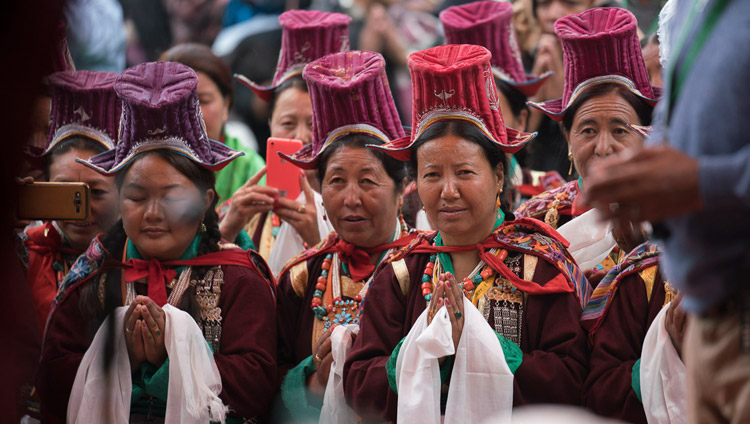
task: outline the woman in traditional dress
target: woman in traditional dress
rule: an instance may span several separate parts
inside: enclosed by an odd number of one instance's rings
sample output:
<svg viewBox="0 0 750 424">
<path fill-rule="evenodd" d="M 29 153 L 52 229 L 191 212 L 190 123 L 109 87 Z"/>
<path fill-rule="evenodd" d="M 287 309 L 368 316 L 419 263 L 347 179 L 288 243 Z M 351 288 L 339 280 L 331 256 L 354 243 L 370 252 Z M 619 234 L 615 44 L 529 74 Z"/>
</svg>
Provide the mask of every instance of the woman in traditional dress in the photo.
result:
<svg viewBox="0 0 750 424">
<path fill-rule="evenodd" d="M 208 46 L 197 44 L 189 43 L 174 46 L 162 54 L 159 60 L 164 61 L 179 62 L 193 69 L 199 77 L 198 94 L 202 112 L 206 126 L 207 135 L 210 139 L 219 141 L 235 150 L 243 151 L 245 155 L 238 158 L 216 173 L 216 189 L 220 202 L 228 199 L 254 175 L 264 167 L 265 161 L 255 150 L 246 144 L 248 140 L 243 140 L 228 133 L 226 125 L 234 97 L 234 90 L 231 71 L 226 62 L 214 54 Z"/>
<path fill-rule="evenodd" d="M 292 10 L 282 14 L 279 19 L 282 29 L 282 46 L 276 73 L 271 86 L 261 86 L 242 76 L 237 76 L 239 82 L 251 89 L 260 99 L 270 103 L 270 132 L 272 137 L 298 139 L 308 146 L 312 141 L 312 106 L 307 86 L 301 75 L 304 65 L 328 54 L 349 50 L 348 26 L 351 19 L 343 14 L 301 10 Z M 315 245 L 332 231 L 330 223 L 324 219 L 317 179 L 313 169 L 306 172 L 307 179 L 300 176 L 300 184 L 303 190 L 299 198 L 289 199 L 278 197 L 278 190 L 273 187 L 258 185 L 259 175 L 235 193 L 230 202 L 222 207 L 227 213 L 222 218 L 221 227 L 223 236 L 231 241 L 243 228 L 251 238 L 256 249 L 268 261 L 273 273 L 278 274 L 286 262 L 306 248 Z"/>
<path fill-rule="evenodd" d="M 265 413 L 277 382 L 274 286 L 264 261 L 255 253 L 242 251 L 233 245 L 222 244 L 215 209 L 214 171 L 242 154 L 207 138 L 197 95 L 198 78 L 194 71 L 178 62 L 146 63 L 126 70 L 118 77 L 115 88 L 123 103 L 120 141 L 116 148 L 81 162 L 104 175 L 115 175 L 122 218 L 105 236 L 95 239 L 66 276 L 50 315 L 37 382 L 45 422 L 74 422 L 138 422 L 156 417 L 183 422 L 220 421 L 229 406 L 231 421 L 241 422 L 240 417 L 250 419 Z"/>
<path fill-rule="evenodd" d="M 279 328 L 279 364 L 283 372 L 287 371 L 281 387 L 281 394 L 286 408 L 296 420 L 318 419 L 323 398 L 337 347 L 331 336 L 335 327 L 353 325 L 346 330 L 355 335 L 358 328 L 360 309 L 376 267 L 392 249 L 407 244 L 407 231 L 400 214 L 406 169 L 403 163 L 382 152 L 365 148 L 366 144 L 384 144 L 403 136 L 404 132 L 387 81 L 384 59 L 379 53 L 352 51 L 326 56 L 308 65 L 304 72 L 313 104 L 314 128 L 313 144 L 288 159 L 305 169 L 317 169 L 326 214 L 335 229 L 323 242 L 294 259 L 286 266 L 279 279 L 277 316 Z M 343 355 L 339 355 L 338 368 L 343 367 Z M 321 422 L 327 422 L 332 418 L 320 416 Z"/>
<path fill-rule="evenodd" d="M 42 168 L 49 182 L 84 182 L 90 186 L 90 213 L 88 218 L 82 221 L 48 221 L 39 226 L 27 229 L 22 236 L 24 246 L 22 253 L 27 269 L 27 280 L 31 288 L 39 327 L 43 332 L 50 306 L 64 277 L 79 255 L 83 253 L 97 234 L 107 231 L 116 222 L 118 215 L 114 178 L 102 175 L 75 161 L 76 157 L 87 158 L 115 147 L 121 107 L 114 90 L 116 74 L 106 72 L 84 71 L 57 72 L 49 77 L 51 96 L 50 127 L 46 149 L 29 147 L 27 153 L 30 161 Z"/>
<path fill-rule="evenodd" d="M 636 22 L 632 13 L 620 8 L 595 8 L 576 15 L 570 15 L 557 21 L 554 27 L 562 43 L 565 62 L 565 89 L 562 99 L 529 104 L 561 123 L 568 143 L 571 158 L 580 177 L 561 187 L 547 191 L 522 204 L 514 214 L 519 217 L 531 217 L 541 220 L 557 229 L 571 242 L 571 252 L 582 268 L 588 272 L 595 267 L 603 273 L 619 262 L 624 255 L 643 241 L 640 229 L 613 229 L 599 221 L 593 212 L 573 221 L 590 209 L 581 203 L 579 195 L 585 186 L 588 168 L 593 163 L 605 157 L 637 148 L 643 144 L 643 136 L 628 125 L 650 125 L 653 106 L 659 99 L 660 89 L 651 86 L 638 39 Z M 610 60 L 602 61 L 607 56 Z"/>
<path fill-rule="evenodd" d="M 581 323 L 589 331 L 591 342 L 590 371 L 584 386 L 584 401 L 586 406 L 597 414 L 635 423 L 657 422 L 676 423 L 687 422 L 685 367 L 680 357 L 686 313 L 679 306 L 681 298 L 663 277 L 659 262 L 660 255 L 657 246 L 651 243 L 644 243 L 625 256 L 623 260 L 609 271 L 596 288 L 582 314 Z"/>
<path fill-rule="evenodd" d="M 410 160 L 416 173 L 417 188 L 428 215 L 439 231 L 419 237 L 387 260 L 371 285 L 361 321 L 361 329 L 344 367 L 345 395 L 350 405 L 363 417 L 410 422 L 440 422 L 443 413 L 447 422 L 495 422 L 517 405 L 532 403 L 580 403 L 580 390 L 587 371 L 586 335 L 579 325 L 581 299 L 588 298 L 588 284 L 553 231 L 533 220 L 514 220 L 501 196 L 506 180 L 507 153 L 518 151 L 533 136 L 505 127 L 499 108 L 490 63 L 490 52 L 475 45 L 445 45 L 412 54 L 409 59 L 413 88 L 413 135 L 382 146 L 375 146 L 402 160 Z M 445 409 L 434 401 L 447 392 Z M 467 354 L 463 340 L 473 341 Z M 467 369 L 468 361 L 476 354 L 477 361 Z M 441 341 L 433 337 L 435 330 L 444 336 Z"/>
</svg>

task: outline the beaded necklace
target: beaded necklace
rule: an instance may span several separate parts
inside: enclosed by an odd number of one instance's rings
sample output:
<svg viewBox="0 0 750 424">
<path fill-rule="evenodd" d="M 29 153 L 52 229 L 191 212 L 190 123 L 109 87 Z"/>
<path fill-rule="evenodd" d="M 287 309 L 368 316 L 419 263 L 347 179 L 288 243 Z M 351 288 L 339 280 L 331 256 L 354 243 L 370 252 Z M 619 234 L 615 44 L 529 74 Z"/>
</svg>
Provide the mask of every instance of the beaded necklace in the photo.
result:
<svg viewBox="0 0 750 424">
<path fill-rule="evenodd" d="M 343 276 L 351 279 L 348 265 L 340 260 L 337 251 L 326 254 L 321 267 L 321 273 L 317 280 L 311 303 L 311 308 L 316 318 L 325 322 L 326 329 L 335 324 L 359 324 L 359 313 L 358 308 L 374 276 L 370 275 L 360 291 L 353 299 L 343 299 L 341 281 Z M 402 218 L 400 218 L 390 242 L 394 241 L 398 237 L 403 237 L 409 232 Z M 376 268 L 387 255 L 393 249 L 382 252 L 376 264 Z M 324 304 L 324 294 L 328 299 Z M 334 310 L 339 312 L 330 316 Z"/>
<path fill-rule="evenodd" d="M 459 285 L 465 296 L 471 300 L 473 297 L 476 287 L 493 275 L 494 270 L 481 259 L 470 274 L 465 277 Z M 440 260 L 436 254 L 432 254 L 426 267 L 422 279 L 422 293 L 427 303 L 431 301 L 433 290 L 439 280 L 439 277 L 443 267 Z M 500 250 L 496 248 L 490 250 L 490 254 L 498 256 L 501 261 L 506 259 L 508 252 L 504 249 Z"/>
</svg>

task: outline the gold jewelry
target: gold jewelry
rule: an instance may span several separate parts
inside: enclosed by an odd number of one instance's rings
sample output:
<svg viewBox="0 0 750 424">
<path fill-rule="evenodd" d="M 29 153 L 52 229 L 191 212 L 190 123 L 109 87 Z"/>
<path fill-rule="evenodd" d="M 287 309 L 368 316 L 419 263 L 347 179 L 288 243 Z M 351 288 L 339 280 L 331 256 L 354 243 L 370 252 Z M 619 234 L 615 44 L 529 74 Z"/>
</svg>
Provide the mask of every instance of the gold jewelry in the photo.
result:
<svg viewBox="0 0 750 424">
<path fill-rule="evenodd" d="M 200 231 L 201 233 L 205 233 L 207 230 L 206 226 L 205 225 L 204 220 L 203 218 L 201 222 Z"/>
<path fill-rule="evenodd" d="M 126 326 L 125 328 L 125 332 L 129 334 L 133 333 L 133 330 L 129 329 Z"/>
<path fill-rule="evenodd" d="M 306 206 L 304 203 L 300 203 L 297 208 L 297 212 L 303 214 L 304 214 L 306 210 Z"/>
<path fill-rule="evenodd" d="M 318 354 L 315 354 L 315 359 L 319 362 L 321 362 L 322 361 L 320 357 L 319 358 Z"/>
<path fill-rule="evenodd" d="M 152 332 L 157 336 L 161 334 L 161 332 L 158 326 L 156 325 L 152 328 Z"/>
<path fill-rule="evenodd" d="M 568 176 L 569 174 L 569 176 L 573 174 L 573 157 L 572 152 L 569 152 L 568 157 L 570 164 Z"/>
</svg>

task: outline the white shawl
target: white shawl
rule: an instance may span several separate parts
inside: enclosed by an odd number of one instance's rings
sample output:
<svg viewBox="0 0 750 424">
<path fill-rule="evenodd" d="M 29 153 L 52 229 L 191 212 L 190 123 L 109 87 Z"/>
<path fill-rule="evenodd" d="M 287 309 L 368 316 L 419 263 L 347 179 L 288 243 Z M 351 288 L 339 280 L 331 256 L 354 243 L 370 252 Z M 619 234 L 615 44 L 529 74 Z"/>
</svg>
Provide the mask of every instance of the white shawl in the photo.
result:
<svg viewBox="0 0 750 424">
<path fill-rule="evenodd" d="M 210 420 L 224 422 L 227 408 L 218 396 L 221 391 L 221 378 L 213 357 L 200 329 L 189 314 L 167 304 L 163 308 L 166 315 L 165 344 L 169 359 L 169 381 L 165 423 L 205 423 Z M 67 423 L 127 423 L 129 419 L 132 387 L 131 370 L 123 329 L 123 322 L 127 307 L 118 307 L 114 313 L 115 324 L 114 355 L 110 363 L 109 378 L 104 368 L 104 353 L 109 317 L 99 328 L 78 369 L 69 400 Z"/>
<path fill-rule="evenodd" d="M 398 393 L 398 418 L 400 422 L 417 422 L 430 424 L 481 423 L 510 423 L 513 398 L 513 376 L 505 360 L 502 348 L 496 335 L 473 304 L 464 298 L 464 327 L 457 351 L 454 350 L 451 325 L 445 306 L 436 313 L 429 327 L 427 321 L 428 308 L 420 315 L 404 341 L 397 359 L 396 374 Z M 455 354 L 444 420 L 441 421 L 440 406 L 440 374 L 438 358 Z"/>
</svg>

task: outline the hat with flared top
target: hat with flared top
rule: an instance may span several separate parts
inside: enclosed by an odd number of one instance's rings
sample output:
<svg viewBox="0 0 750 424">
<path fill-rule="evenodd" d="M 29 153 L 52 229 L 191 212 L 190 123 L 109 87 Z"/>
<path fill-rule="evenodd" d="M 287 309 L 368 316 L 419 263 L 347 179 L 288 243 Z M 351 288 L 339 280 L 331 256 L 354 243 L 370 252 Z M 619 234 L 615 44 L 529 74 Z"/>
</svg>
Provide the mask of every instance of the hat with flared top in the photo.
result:
<svg viewBox="0 0 750 424">
<path fill-rule="evenodd" d="M 539 103 L 529 102 L 530 106 L 539 109 L 556 121 L 561 121 L 570 105 L 587 89 L 602 84 L 616 84 L 622 86 L 653 105 L 660 99 L 661 89 L 650 84 L 637 33 L 637 22 L 633 14 L 626 9 L 618 8 L 593 8 L 576 15 L 569 15 L 556 21 L 554 27 L 562 44 L 565 81 L 562 98 Z"/>
<path fill-rule="evenodd" d="M 431 126 L 442 121 L 456 120 L 468 122 L 476 127 L 504 152 L 513 153 L 519 150 L 536 135 L 518 131 L 505 126 L 500 109 L 495 83 L 490 64 L 490 53 L 486 48 L 476 45 L 442 45 L 411 54 L 408 60 L 412 81 L 412 119 L 413 125 L 410 137 L 403 137 L 386 144 L 371 147 L 381 149 L 398 160 L 409 161 L 414 142 Z"/>
<path fill-rule="evenodd" d="M 385 70 L 385 61 L 381 55 L 373 52 L 351 51 L 328 55 L 309 64 L 304 69 L 303 76 L 307 83 L 311 98 L 313 113 L 313 142 L 291 156 L 281 155 L 305 170 L 314 168 L 321 153 L 329 146 L 349 134 L 365 134 L 385 143 L 403 137 L 405 133 L 400 121 L 390 89 Z"/>
<path fill-rule="evenodd" d="M 242 75 L 236 74 L 235 77 L 240 83 L 249 88 L 259 97 L 268 103 L 273 96 L 273 92 L 277 87 L 296 75 L 300 75 L 305 65 L 325 55 L 349 50 L 349 24 L 352 18 L 339 13 L 332 13 L 310 10 L 291 10 L 281 14 L 279 20 L 282 30 L 282 44 L 274 77 L 270 86 L 263 86 L 252 81 Z"/>
<path fill-rule="evenodd" d="M 244 154 L 208 138 L 197 94 L 198 77 L 194 71 L 183 64 L 171 62 L 151 62 L 132 67 L 120 74 L 115 83 L 115 90 L 122 101 L 122 117 L 120 121 L 119 140 L 115 148 L 86 160 L 80 159 L 76 160 L 105 175 L 111 175 L 124 168 L 138 155 L 155 150 L 169 150 L 185 156 L 207 169 L 214 171 L 220 170 L 232 160 Z"/>
<path fill-rule="evenodd" d="M 534 95 L 552 72 L 548 72 L 540 76 L 527 75 L 524 71 L 520 52 L 512 23 L 513 11 L 512 3 L 492 1 L 479 1 L 450 7 L 441 12 L 439 16 L 444 28 L 446 44 L 473 44 L 482 46 L 488 49 L 492 54 L 491 61 L 492 69 L 495 77 L 511 86 L 527 97 Z"/>
</svg>

